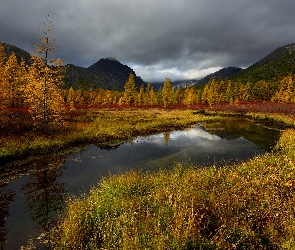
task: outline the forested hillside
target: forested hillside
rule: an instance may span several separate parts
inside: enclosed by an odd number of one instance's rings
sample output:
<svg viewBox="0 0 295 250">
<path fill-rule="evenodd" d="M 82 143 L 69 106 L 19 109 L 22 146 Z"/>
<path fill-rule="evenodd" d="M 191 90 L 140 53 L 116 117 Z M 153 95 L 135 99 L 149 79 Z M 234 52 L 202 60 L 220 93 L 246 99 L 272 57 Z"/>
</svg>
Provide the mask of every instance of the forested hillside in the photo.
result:
<svg viewBox="0 0 295 250">
<path fill-rule="evenodd" d="M 230 79 L 241 82 L 246 83 L 249 81 L 252 82 L 257 82 L 261 80 L 268 81 L 291 73 L 292 75 L 295 71 L 295 42 L 278 48 L 265 57 L 244 70 L 237 73 L 233 75 Z"/>
</svg>

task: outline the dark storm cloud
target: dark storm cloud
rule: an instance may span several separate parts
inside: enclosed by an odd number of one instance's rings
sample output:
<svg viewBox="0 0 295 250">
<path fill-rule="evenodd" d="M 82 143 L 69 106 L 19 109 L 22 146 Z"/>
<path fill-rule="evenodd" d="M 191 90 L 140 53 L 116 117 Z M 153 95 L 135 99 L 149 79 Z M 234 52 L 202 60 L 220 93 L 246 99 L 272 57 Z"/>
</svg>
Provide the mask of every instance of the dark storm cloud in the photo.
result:
<svg viewBox="0 0 295 250">
<path fill-rule="evenodd" d="M 88 66 L 103 57 L 112 57 L 134 68 L 136 73 L 146 80 L 164 80 L 167 74 L 174 80 L 184 78 L 199 78 L 223 67 L 232 66 L 246 67 L 265 56 L 278 47 L 291 43 L 295 41 L 295 20 L 293 12 L 295 8 L 295 2 L 291 0 L 264 0 L 260 1 L 250 0 L 237 1 L 233 0 L 151 0 L 147 1 L 141 0 L 41 0 L 2 0 L 0 10 L 0 35 L 3 41 L 17 46 L 29 51 L 34 51 L 33 44 L 37 43 L 45 16 L 49 12 L 54 25 L 53 34 L 59 49 L 55 52 L 67 62 L 82 66 Z"/>
</svg>

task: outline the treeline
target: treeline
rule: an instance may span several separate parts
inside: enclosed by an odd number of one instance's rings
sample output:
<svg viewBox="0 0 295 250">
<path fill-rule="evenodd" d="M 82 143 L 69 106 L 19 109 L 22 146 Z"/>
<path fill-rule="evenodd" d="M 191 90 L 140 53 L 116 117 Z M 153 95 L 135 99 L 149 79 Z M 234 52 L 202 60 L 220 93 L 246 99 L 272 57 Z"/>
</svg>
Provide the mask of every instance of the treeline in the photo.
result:
<svg viewBox="0 0 295 250">
<path fill-rule="evenodd" d="M 259 81 L 254 83 L 250 82 L 244 83 L 221 78 L 217 80 L 212 78 L 208 83 L 200 88 L 190 87 L 183 89 L 178 88 L 176 89 L 171 85 L 171 80 L 167 77 L 162 87 L 156 92 L 149 82 L 146 86 L 142 85 L 138 91 L 136 88 L 134 76 L 130 75 L 126 82 L 123 92 L 113 91 L 101 89 L 87 91 L 70 89 L 62 91 L 66 103 L 71 106 L 82 104 L 116 104 L 121 105 L 125 104 L 130 105 L 153 105 L 158 104 L 166 106 L 176 104 L 192 105 L 197 104 L 208 104 L 210 105 L 218 103 L 232 103 L 240 101 L 270 101 L 280 103 L 295 103 L 295 77 L 291 74 L 287 76 L 274 79 L 270 81 Z"/>
<path fill-rule="evenodd" d="M 252 100 L 265 101 L 270 101 L 282 103 L 295 103 L 295 93 L 294 76 L 290 75 L 270 81 L 263 81 L 243 83 L 226 79 L 222 79 L 216 80 L 212 78 L 208 83 L 201 88 L 197 88 L 191 87 L 183 89 L 173 87 L 169 78 L 167 77 L 162 87 L 157 91 L 154 90 L 150 83 L 141 86 L 139 90 L 136 87 L 134 75 L 133 77 L 132 73 L 126 81 L 123 92 L 100 89 L 91 90 L 79 89 L 63 89 L 63 73 L 60 61 L 53 66 L 48 66 L 41 57 L 33 55 L 30 66 L 25 65 L 24 60 L 19 61 L 13 52 L 9 58 L 5 60 L 3 46 L 0 46 L 1 102 L 1 108 L 2 112 L 10 108 L 27 108 L 37 117 L 45 119 L 51 115 L 57 116 L 62 109 L 69 107 L 73 111 L 77 105 L 109 105 L 113 104 L 122 105 L 154 105 L 158 104 L 166 106 L 176 104 L 192 105 L 197 104 L 201 104 L 231 103 L 239 101 L 248 101 Z M 47 110 L 43 109 L 47 105 Z"/>
</svg>

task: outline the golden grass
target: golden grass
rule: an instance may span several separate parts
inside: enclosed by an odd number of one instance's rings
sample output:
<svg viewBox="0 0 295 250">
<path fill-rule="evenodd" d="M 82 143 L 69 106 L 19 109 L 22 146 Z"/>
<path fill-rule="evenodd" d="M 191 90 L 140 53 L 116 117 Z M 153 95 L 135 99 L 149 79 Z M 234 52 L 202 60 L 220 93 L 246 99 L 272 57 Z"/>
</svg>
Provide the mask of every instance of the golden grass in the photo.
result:
<svg viewBox="0 0 295 250">
<path fill-rule="evenodd" d="M 145 109 L 126 109 L 122 110 L 112 109 L 92 109 L 86 114 L 83 113 L 74 119 L 70 119 L 61 125 L 55 132 L 48 135 L 31 131 L 22 135 L 14 136 L 6 136 L 0 139 L 1 143 L 0 154 L 0 159 L 24 155 L 25 154 L 38 154 L 66 148 L 73 144 L 94 142 L 100 144 L 118 143 L 129 139 L 134 136 L 140 135 L 144 135 L 167 130 L 184 127 L 194 123 L 205 121 L 215 120 L 219 117 L 211 117 L 199 115 L 194 115 L 192 110 Z"/>
<path fill-rule="evenodd" d="M 149 174 L 134 172 L 109 177 L 101 181 L 98 187 L 92 189 L 88 196 L 75 199 L 68 201 L 66 211 L 61 219 L 59 227 L 51 232 L 51 241 L 54 249 L 295 249 L 295 161 L 295 130 L 289 130 L 284 132 L 274 152 L 257 157 L 235 166 L 203 168 L 197 168 L 189 166 L 176 165 L 172 171 L 164 170 Z"/>
</svg>

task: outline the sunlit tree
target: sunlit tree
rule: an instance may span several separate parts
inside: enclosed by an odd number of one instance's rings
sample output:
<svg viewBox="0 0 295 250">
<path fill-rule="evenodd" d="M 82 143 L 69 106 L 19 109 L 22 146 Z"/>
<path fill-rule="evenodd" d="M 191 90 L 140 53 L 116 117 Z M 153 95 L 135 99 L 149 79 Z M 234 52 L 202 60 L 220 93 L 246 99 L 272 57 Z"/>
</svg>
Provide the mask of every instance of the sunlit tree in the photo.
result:
<svg viewBox="0 0 295 250">
<path fill-rule="evenodd" d="M 288 77 L 283 78 L 280 82 L 279 88 L 271 99 L 272 101 L 282 103 L 295 103 L 295 99 L 294 86 L 293 80 L 291 76 L 286 76 Z"/>
<path fill-rule="evenodd" d="M 26 83 L 26 78 L 27 74 L 24 60 L 22 59 L 20 64 L 19 64 L 16 56 L 13 52 L 9 57 L 5 65 L 5 77 L 9 87 L 9 93 L 8 91 L 9 101 L 9 106 L 12 107 L 18 107 L 22 106 L 24 101 L 23 96 L 24 98 L 23 91 L 24 90 Z"/>
<path fill-rule="evenodd" d="M 144 85 L 142 84 L 140 88 L 140 90 L 138 94 L 137 103 L 140 105 L 146 104 L 145 101 L 145 94 L 146 94 L 144 89 Z"/>
<path fill-rule="evenodd" d="M 134 75 L 131 72 L 127 80 L 125 85 L 124 86 L 124 103 L 129 105 L 133 105 L 136 104 L 137 100 L 137 97 L 138 93 L 136 88 L 135 79 Z"/>
<path fill-rule="evenodd" d="M 10 102 L 9 95 L 9 85 L 7 81 L 6 82 L 5 71 L 4 62 L 5 56 L 4 51 L 4 47 L 1 42 L 1 39 L 0 41 L 0 119 L 2 120 L 4 117 L 4 115 L 8 107 Z"/>
<path fill-rule="evenodd" d="M 196 98 L 196 94 L 194 88 L 189 87 L 185 89 L 184 94 L 183 100 L 183 104 L 187 105 L 191 105 L 195 103 Z"/>
<path fill-rule="evenodd" d="M 165 81 L 164 84 L 162 91 L 162 101 L 165 107 L 170 104 L 172 103 L 172 87 L 170 78 L 167 76 Z"/>
<path fill-rule="evenodd" d="M 40 44 L 36 45 L 37 52 L 42 56 L 40 57 L 33 54 L 31 56 L 31 64 L 28 71 L 28 84 L 26 88 L 26 101 L 30 107 L 30 111 L 34 117 L 41 120 L 43 127 L 46 127 L 50 121 L 55 121 L 60 119 L 64 104 L 64 100 L 60 88 L 63 83 L 64 68 L 62 66 L 63 63 L 61 59 L 51 59 L 50 56 L 52 51 L 56 48 L 52 43 L 56 40 L 51 39 L 52 21 L 49 21 L 49 15 L 44 23 L 45 27 L 42 32 L 43 32 L 40 40 Z"/>
<path fill-rule="evenodd" d="M 75 104 L 74 106 L 75 102 L 74 104 L 75 100 L 75 89 L 74 91 L 73 87 L 71 87 L 68 92 L 67 100 L 67 104 L 70 106 L 70 110 L 75 110 Z"/>
</svg>

